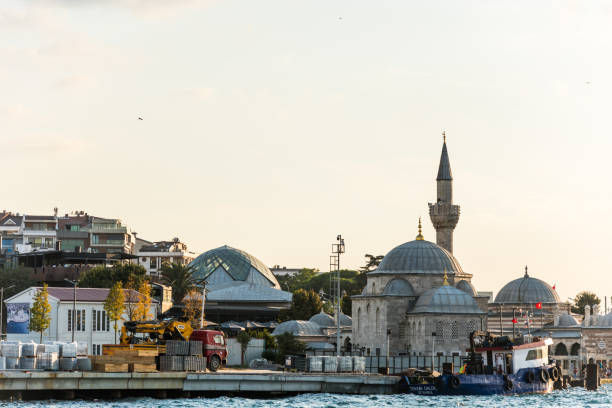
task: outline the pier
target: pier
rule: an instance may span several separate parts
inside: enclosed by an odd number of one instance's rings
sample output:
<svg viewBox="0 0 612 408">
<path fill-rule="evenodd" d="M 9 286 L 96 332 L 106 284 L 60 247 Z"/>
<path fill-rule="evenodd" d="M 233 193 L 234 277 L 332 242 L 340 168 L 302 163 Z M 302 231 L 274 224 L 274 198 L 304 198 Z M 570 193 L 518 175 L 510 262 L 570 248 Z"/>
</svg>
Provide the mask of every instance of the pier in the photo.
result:
<svg viewBox="0 0 612 408">
<path fill-rule="evenodd" d="M 368 374 L 315 374 L 252 370 L 225 370 L 216 373 L 157 372 L 153 373 L 110 373 L 88 372 L 3 371 L 0 375 L 0 396 L 4 399 L 39 399 L 51 397 L 65 399 L 80 397 L 103 398 L 118 398 L 136 395 L 162 398 L 171 397 L 185 397 L 205 395 L 257 395 L 309 393 L 374 394 L 395 394 L 400 377 Z"/>
</svg>

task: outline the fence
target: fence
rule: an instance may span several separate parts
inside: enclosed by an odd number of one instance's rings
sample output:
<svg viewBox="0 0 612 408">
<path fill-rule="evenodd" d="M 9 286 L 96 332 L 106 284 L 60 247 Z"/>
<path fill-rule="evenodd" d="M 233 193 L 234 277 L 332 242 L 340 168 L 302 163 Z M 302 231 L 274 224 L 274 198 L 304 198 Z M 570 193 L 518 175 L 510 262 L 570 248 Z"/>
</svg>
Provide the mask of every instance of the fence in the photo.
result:
<svg viewBox="0 0 612 408">
<path fill-rule="evenodd" d="M 390 374 L 398 374 L 410 368 L 427 369 L 432 369 L 432 356 L 389 356 L 388 358 L 385 356 L 366 356 L 366 371 L 372 373 L 377 373 L 380 368 L 384 368 L 388 366 Z M 443 363 L 453 363 L 455 373 L 459 370 L 461 363 L 461 356 L 435 356 L 433 362 L 434 366 L 434 370 L 441 372 Z"/>
<path fill-rule="evenodd" d="M 227 359 L 227 365 L 230 366 L 241 365 L 241 346 L 235 338 L 228 338 L 227 341 L 228 356 Z M 248 365 L 250 361 L 254 359 L 261 358 L 262 352 L 264 351 L 264 347 L 265 341 L 262 339 L 251 339 L 247 347 L 245 355 L 245 364 Z"/>
</svg>

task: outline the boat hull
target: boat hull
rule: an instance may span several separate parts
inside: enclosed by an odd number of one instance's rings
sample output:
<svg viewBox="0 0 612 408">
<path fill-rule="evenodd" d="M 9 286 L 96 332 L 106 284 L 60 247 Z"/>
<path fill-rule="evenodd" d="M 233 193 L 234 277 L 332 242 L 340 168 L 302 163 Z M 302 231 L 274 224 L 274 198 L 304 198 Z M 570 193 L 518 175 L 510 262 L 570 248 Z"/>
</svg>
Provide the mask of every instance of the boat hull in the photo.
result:
<svg viewBox="0 0 612 408">
<path fill-rule="evenodd" d="M 459 375 L 444 374 L 436 378 L 434 382 L 429 384 L 411 384 L 409 378 L 405 377 L 407 384 L 407 392 L 422 395 L 508 395 L 530 393 L 550 393 L 553 389 L 553 381 L 547 378 L 545 382 L 541 380 L 539 374 L 541 369 L 521 369 L 515 374 L 505 376 L 496 374 L 486 375 L 459 374 Z M 529 381 L 529 371 L 533 371 L 532 382 Z M 550 367 L 544 367 L 545 370 Z"/>
</svg>

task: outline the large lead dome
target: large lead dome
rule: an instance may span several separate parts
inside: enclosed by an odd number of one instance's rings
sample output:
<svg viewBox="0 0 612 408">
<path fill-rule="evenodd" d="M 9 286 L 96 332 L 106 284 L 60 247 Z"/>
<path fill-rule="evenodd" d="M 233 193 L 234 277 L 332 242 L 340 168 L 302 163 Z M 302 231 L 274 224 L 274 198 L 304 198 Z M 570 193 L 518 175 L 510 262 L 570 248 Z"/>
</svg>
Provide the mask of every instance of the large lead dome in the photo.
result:
<svg viewBox="0 0 612 408">
<path fill-rule="evenodd" d="M 273 274 L 266 265 L 253 256 L 241 250 L 226 245 L 221 247 L 207 251 L 203 253 L 190 263 L 194 270 L 194 276 L 197 280 L 206 279 L 209 285 L 217 285 L 234 281 L 243 281 L 257 285 L 273 287 L 280 290 L 280 285 Z"/>
<path fill-rule="evenodd" d="M 560 303 L 561 301 L 557 293 L 550 285 L 543 281 L 529 276 L 526 269 L 524 277 L 512 281 L 507 284 L 500 290 L 495 299 L 494 303 L 536 303 L 540 302 L 545 303 Z"/>
<path fill-rule="evenodd" d="M 392 249 L 383 259 L 376 272 L 387 273 L 419 273 L 423 274 L 432 273 L 442 273 L 446 270 L 449 274 L 458 273 L 464 273 L 459 263 L 452 254 L 445 249 L 431 242 L 419 239 L 413 241 L 407 242 Z"/>
</svg>

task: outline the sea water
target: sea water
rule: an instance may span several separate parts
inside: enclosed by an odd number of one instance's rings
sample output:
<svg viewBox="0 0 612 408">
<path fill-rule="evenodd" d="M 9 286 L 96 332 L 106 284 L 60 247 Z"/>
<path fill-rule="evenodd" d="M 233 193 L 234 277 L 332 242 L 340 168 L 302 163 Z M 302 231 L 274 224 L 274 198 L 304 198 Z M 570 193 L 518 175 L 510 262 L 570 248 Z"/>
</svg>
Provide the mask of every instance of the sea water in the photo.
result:
<svg viewBox="0 0 612 408">
<path fill-rule="evenodd" d="M 572 388 L 543 395 L 491 396 L 428 397 L 407 394 L 385 395 L 372 395 L 304 394 L 290 397 L 274 398 L 252 398 L 230 397 L 175 399 L 131 398 L 117 400 L 27 401 L 13 403 L 1 402 L 0 407 L 73 408 L 79 407 L 94 408 L 100 407 L 127 408 L 166 408 L 170 407 L 193 408 L 228 407 L 232 408 L 245 407 L 262 408 L 266 407 L 289 408 L 374 407 L 378 408 L 389 407 L 528 407 L 612 407 L 612 385 L 604 385 L 597 391 L 587 391 L 583 388 Z"/>
</svg>

